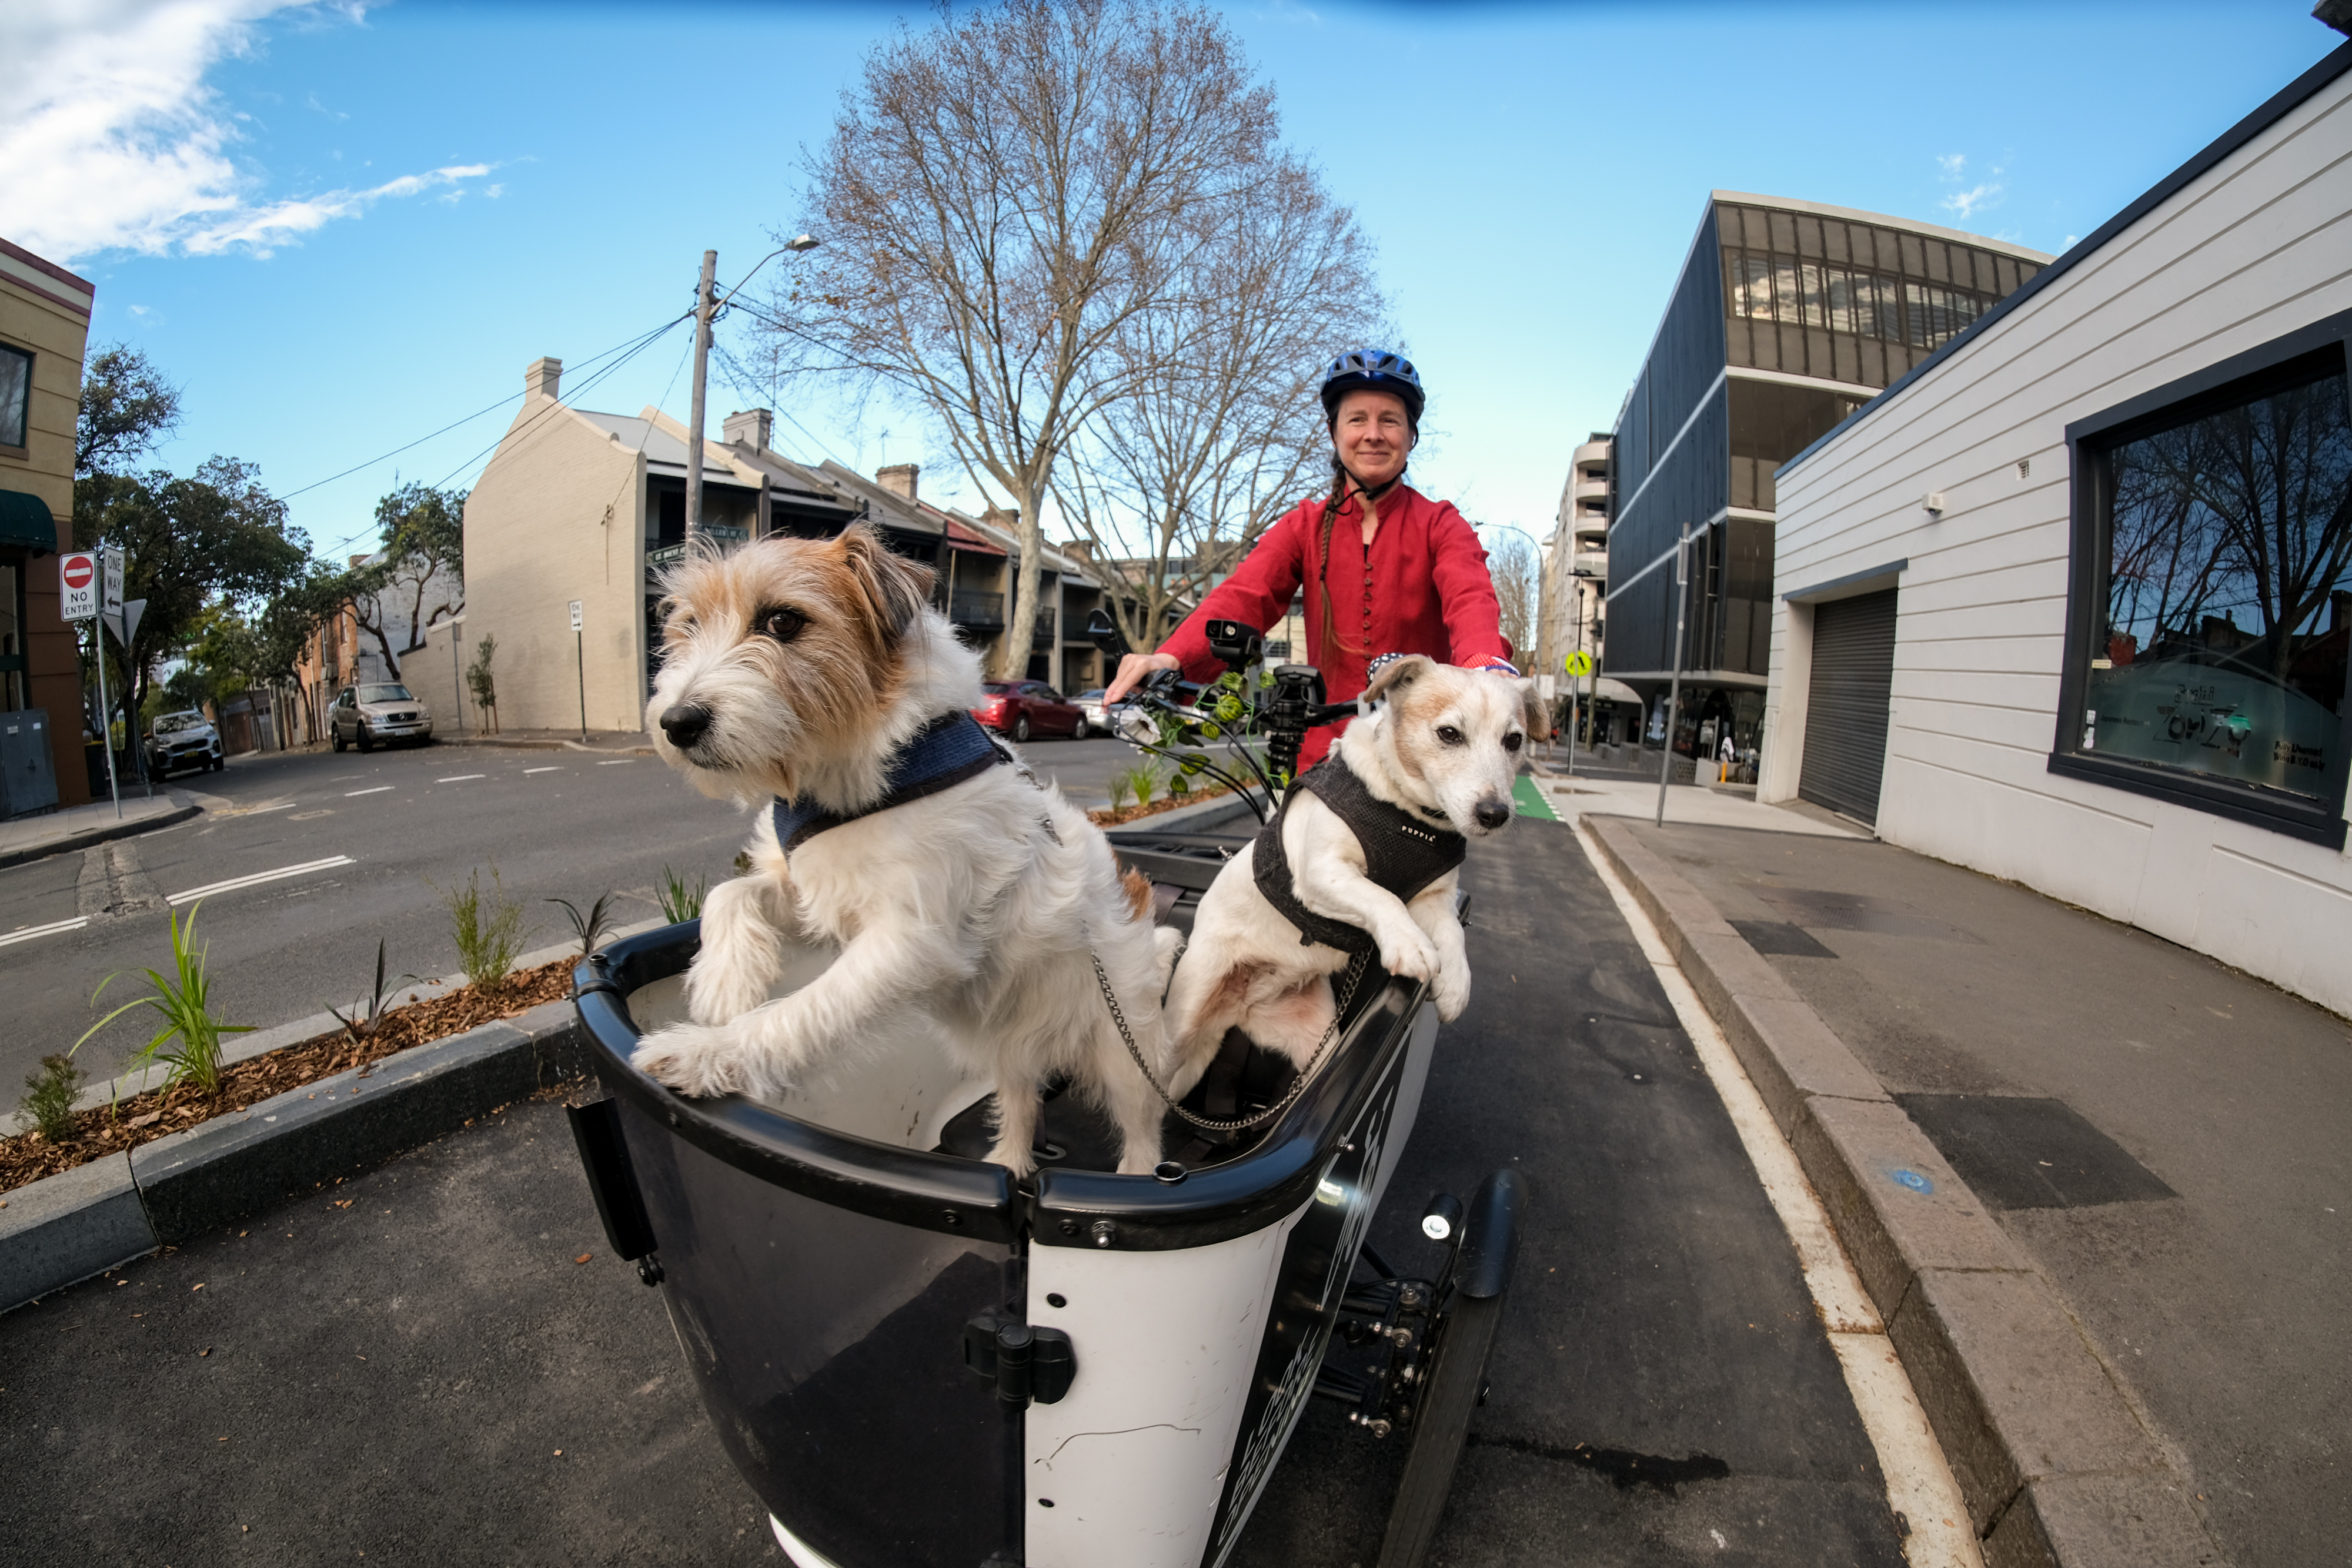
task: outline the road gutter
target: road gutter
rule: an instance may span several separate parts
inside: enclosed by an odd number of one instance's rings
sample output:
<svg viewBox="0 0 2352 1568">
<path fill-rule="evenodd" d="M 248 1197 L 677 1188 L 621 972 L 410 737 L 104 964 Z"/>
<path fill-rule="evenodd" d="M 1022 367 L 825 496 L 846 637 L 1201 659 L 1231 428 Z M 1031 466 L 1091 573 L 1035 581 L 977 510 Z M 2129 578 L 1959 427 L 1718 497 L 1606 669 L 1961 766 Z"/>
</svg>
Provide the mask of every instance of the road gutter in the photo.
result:
<svg viewBox="0 0 2352 1568">
<path fill-rule="evenodd" d="M 1882 1469 L 1890 1509 L 1905 1530 L 1904 1550 L 1909 1568 L 1984 1568 L 1985 1561 L 1969 1521 L 1961 1490 L 1880 1316 L 1811 1183 L 1768 1106 L 1643 905 L 1628 888 L 1607 854 L 1581 831 L 1577 835 L 1595 872 L 1629 925 L 1726 1107 L 1765 1192 L 1790 1240 L 1809 1291 Z"/>
</svg>

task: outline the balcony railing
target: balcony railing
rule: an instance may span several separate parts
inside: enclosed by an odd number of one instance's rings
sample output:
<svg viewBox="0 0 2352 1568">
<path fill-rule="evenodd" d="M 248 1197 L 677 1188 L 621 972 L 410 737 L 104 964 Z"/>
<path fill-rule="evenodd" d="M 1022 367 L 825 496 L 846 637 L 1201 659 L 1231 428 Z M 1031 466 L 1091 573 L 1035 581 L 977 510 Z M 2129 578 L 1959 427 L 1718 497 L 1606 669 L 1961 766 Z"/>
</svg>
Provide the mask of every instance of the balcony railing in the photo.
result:
<svg viewBox="0 0 2352 1568">
<path fill-rule="evenodd" d="M 949 618 L 954 625 L 1000 630 L 1004 624 L 1003 594 L 974 591 L 957 590 L 951 593 L 948 608 Z"/>
</svg>

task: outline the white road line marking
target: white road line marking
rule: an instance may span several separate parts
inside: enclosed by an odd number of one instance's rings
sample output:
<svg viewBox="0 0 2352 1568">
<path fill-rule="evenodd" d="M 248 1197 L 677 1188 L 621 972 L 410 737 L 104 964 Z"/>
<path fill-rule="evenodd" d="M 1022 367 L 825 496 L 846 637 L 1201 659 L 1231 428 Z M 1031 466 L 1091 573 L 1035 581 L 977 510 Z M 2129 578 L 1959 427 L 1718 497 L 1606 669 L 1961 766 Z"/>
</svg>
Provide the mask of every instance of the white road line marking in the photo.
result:
<svg viewBox="0 0 2352 1568">
<path fill-rule="evenodd" d="M 26 928 L 0 935 L 0 946 L 54 934 L 58 934 L 82 928 L 88 924 L 88 916 L 78 916 L 71 919 L 40 926 Z"/>
<path fill-rule="evenodd" d="M 523 769 L 525 776 L 551 771 L 562 770 L 561 767 L 552 766 Z"/>
<path fill-rule="evenodd" d="M 436 784 L 444 784 L 481 779 L 488 776 L 478 773 L 478 774 L 456 776 L 436 779 Z"/>
<path fill-rule="evenodd" d="M 596 766 L 610 766 L 627 765 L 635 761 L 635 758 L 620 758 L 614 759 L 599 761 Z"/>
<path fill-rule="evenodd" d="M 391 786 L 378 786 L 358 790 L 345 792 L 345 798 L 352 798 L 389 790 L 396 787 Z"/>
<path fill-rule="evenodd" d="M 1644 911 L 1605 859 L 1579 829 L 1578 839 L 1598 877 L 1629 925 L 1723 1102 L 1768 1197 L 1791 1241 L 1859 1416 L 1880 1459 L 1889 1502 L 1912 1526 L 1903 1549 L 1910 1568 L 1982 1568 L 1983 1560 L 1959 1490 L 1888 1335 L 1800 1165 L 1740 1062 Z"/>
<path fill-rule="evenodd" d="M 235 891 L 271 881 L 354 863 L 351 856 L 340 855 L 209 884 L 169 895 L 167 902 L 175 906 L 222 893 Z"/>
<path fill-rule="evenodd" d="M 224 820 L 256 814 L 262 814 L 289 809 L 299 802 L 289 800 L 272 803 L 249 806 L 238 806 L 215 810 L 211 813 L 214 817 Z"/>
</svg>

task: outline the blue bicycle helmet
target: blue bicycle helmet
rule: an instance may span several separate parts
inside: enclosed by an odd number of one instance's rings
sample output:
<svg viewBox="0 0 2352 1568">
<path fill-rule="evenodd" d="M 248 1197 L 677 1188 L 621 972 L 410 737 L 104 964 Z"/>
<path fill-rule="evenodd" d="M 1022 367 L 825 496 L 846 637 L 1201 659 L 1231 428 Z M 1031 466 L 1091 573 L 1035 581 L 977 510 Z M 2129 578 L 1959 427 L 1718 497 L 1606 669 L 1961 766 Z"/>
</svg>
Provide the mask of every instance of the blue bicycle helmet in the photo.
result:
<svg viewBox="0 0 2352 1568">
<path fill-rule="evenodd" d="M 1393 393 L 1405 402 L 1409 422 L 1415 431 L 1425 403 L 1424 389 L 1413 366 L 1401 356 L 1381 349 L 1365 348 L 1343 353 L 1330 363 L 1321 387 L 1321 399 L 1327 413 L 1327 423 L 1335 420 L 1339 401 L 1349 392 L 1362 388 Z"/>
</svg>

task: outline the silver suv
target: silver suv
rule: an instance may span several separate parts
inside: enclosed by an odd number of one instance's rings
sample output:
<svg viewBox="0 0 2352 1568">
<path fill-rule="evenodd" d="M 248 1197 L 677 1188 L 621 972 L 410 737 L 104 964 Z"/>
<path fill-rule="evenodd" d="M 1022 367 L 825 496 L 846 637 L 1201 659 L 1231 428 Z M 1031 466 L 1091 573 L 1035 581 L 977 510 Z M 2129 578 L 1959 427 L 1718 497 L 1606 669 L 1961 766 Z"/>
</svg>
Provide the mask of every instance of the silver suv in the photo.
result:
<svg viewBox="0 0 2352 1568">
<path fill-rule="evenodd" d="M 370 683 L 344 688 L 331 709 L 331 741 L 336 753 L 354 743 L 362 752 L 371 751 L 379 741 L 413 740 L 422 744 L 431 740 L 432 724 L 427 705 L 414 697 L 405 686 L 395 683 Z"/>
<path fill-rule="evenodd" d="M 152 777 L 162 779 L 179 769 L 220 770 L 226 767 L 222 746 L 215 728 L 201 711 L 188 710 L 157 715 L 146 738 L 148 767 Z"/>
</svg>

